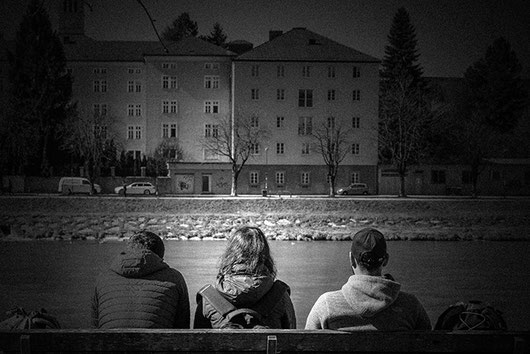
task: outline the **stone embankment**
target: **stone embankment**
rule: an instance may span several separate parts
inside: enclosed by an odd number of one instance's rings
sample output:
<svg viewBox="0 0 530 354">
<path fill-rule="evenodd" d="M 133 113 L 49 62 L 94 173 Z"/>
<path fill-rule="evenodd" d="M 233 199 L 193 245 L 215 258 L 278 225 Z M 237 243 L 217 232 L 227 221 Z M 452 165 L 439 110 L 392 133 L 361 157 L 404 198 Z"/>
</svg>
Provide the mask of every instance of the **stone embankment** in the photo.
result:
<svg viewBox="0 0 530 354">
<path fill-rule="evenodd" d="M 0 240 L 32 240 L 36 239 L 59 240 L 92 239 L 102 242 L 126 239 L 139 230 L 149 230 L 157 233 L 167 239 L 186 240 L 209 240 L 224 239 L 236 228 L 243 225 L 260 226 L 270 240 L 348 240 L 354 232 L 364 227 L 374 227 L 383 231 L 389 240 L 530 240 L 530 200 L 516 199 L 476 200 L 465 199 L 443 200 L 430 200 L 318 198 L 311 199 L 291 198 L 233 198 L 217 199 L 195 198 L 131 198 L 109 197 L 14 197 L 0 197 Z"/>
</svg>

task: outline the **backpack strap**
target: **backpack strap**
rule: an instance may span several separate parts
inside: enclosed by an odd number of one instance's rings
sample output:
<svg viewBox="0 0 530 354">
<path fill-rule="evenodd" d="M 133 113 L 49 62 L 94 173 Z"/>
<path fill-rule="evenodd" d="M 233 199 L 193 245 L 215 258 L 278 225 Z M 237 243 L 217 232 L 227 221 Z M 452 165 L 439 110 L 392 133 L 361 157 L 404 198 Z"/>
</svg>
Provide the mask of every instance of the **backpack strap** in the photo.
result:
<svg viewBox="0 0 530 354">
<path fill-rule="evenodd" d="M 259 313 L 264 317 L 267 317 L 273 310 L 277 304 L 282 298 L 286 292 L 290 294 L 290 289 L 287 284 L 280 280 L 276 280 L 270 290 L 260 299 L 256 305 L 252 306 L 253 309 Z"/>
<path fill-rule="evenodd" d="M 199 290 L 197 299 L 199 295 L 206 299 L 214 308 L 214 309 L 224 317 L 231 312 L 238 309 L 230 302 L 218 291 L 210 284 L 208 284 Z"/>
</svg>

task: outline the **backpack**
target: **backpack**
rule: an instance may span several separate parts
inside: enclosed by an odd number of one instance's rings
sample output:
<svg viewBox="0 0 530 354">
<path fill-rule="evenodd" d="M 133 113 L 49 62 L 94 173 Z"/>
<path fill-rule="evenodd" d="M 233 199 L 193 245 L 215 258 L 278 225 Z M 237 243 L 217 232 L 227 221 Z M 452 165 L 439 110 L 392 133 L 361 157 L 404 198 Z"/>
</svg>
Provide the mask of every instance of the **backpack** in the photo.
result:
<svg viewBox="0 0 530 354">
<path fill-rule="evenodd" d="M 250 308 L 238 308 L 229 301 L 212 285 L 206 285 L 197 293 L 197 303 L 200 303 L 200 296 L 207 300 L 222 317 L 222 322 L 213 328 L 226 329 L 265 329 L 270 327 L 264 325 L 264 319 L 271 313 L 275 306 L 282 298 L 286 292 L 290 293 L 289 285 L 277 279 L 273 284 L 272 288 L 254 305 Z"/>
<path fill-rule="evenodd" d="M 438 319 L 435 326 L 434 330 L 506 330 L 507 326 L 501 312 L 491 306 L 490 304 L 479 301 L 469 301 L 468 303 L 458 302 L 452 305 L 441 314 Z"/>
<path fill-rule="evenodd" d="M 0 322 L 0 329 L 13 330 L 36 329 L 59 329 L 60 325 L 57 319 L 53 316 L 48 314 L 46 310 L 42 308 L 40 311 L 33 311 L 29 313 L 21 307 L 17 307 L 5 313 L 10 317 Z"/>
</svg>

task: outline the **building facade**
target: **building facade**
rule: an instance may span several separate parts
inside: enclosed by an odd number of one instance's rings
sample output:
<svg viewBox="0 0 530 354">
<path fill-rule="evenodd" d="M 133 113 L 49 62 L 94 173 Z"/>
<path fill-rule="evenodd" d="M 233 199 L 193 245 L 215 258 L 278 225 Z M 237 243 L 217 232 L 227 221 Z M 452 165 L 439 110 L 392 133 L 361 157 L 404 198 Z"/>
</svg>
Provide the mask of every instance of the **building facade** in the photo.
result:
<svg viewBox="0 0 530 354">
<path fill-rule="evenodd" d="M 58 15 L 58 32 L 64 45 L 68 68 L 73 78 L 73 98 L 82 117 L 97 117 L 96 125 L 117 143 L 118 148 L 137 160 L 152 154 L 160 147 L 168 149 L 172 193 L 230 193 L 231 165 L 226 158 L 205 148 L 204 140 L 219 133 L 219 120 L 237 118 L 237 112 L 243 111 L 253 115 L 254 124 L 270 133 L 256 145 L 239 179 L 238 190 L 239 194 L 260 193 L 265 188 L 272 192 L 285 192 L 300 194 L 324 194 L 328 192 L 328 169 L 311 133 L 325 126 L 340 127 L 347 132 L 347 153 L 341 163 L 336 183 L 340 187 L 355 182 L 366 182 L 374 193 L 377 189 L 378 60 L 303 28 L 294 28 L 287 32 L 271 31 L 269 41 L 253 49 L 248 41 L 233 52 L 193 37 L 165 44 L 155 41 L 98 41 L 86 36 L 84 30 L 84 3 L 79 0 L 53 2 Z"/>
</svg>

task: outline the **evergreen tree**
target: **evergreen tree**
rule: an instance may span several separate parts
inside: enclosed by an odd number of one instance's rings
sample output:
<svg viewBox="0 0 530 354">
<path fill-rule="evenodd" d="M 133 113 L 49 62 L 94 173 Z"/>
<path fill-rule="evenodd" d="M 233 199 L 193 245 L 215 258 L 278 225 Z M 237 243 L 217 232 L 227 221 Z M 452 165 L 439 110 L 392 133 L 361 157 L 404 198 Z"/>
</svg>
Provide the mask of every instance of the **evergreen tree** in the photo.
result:
<svg viewBox="0 0 530 354">
<path fill-rule="evenodd" d="M 202 37 L 201 35 L 201 39 L 202 38 L 209 42 L 213 44 L 221 47 L 225 47 L 226 45 L 227 36 L 224 32 L 223 28 L 222 27 L 219 23 L 215 23 L 213 29 L 208 36 Z"/>
<path fill-rule="evenodd" d="M 24 147 L 20 148 L 24 155 L 16 157 L 20 167 L 29 167 L 32 172 L 39 172 L 44 175 L 48 175 L 51 169 L 50 156 L 52 151 L 57 151 L 58 146 L 57 129 L 67 116 L 69 102 L 72 94 L 71 78 L 66 71 L 66 60 L 61 42 L 58 36 L 52 29 L 48 14 L 39 0 L 32 0 L 28 6 L 26 13 L 23 18 L 16 36 L 15 51 L 9 55 L 10 69 L 9 76 L 12 90 L 11 95 L 13 113 L 9 118 L 18 128 L 15 132 L 15 140 Z"/>
<path fill-rule="evenodd" d="M 526 105 L 527 99 L 527 94 L 520 75 L 522 70 L 521 65 L 507 40 L 501 37 L 496 40 L 487 50 L 485 55 L 466 70 L 464 77 L 468 91 L 469 110 L 480 116 L 484 123 L 501 132 L 509 132 L 517 125 L 519 117 Z"/>
<path fill-rule="evenodd" d="M 422 77 L 422 69 L 417 62 L 419 57 L 416 47 L 417 43 L 414 27 L 411 23 L 408 13 L 404 8 L 400 8 L 395 15 L 388 38 L 389 44 L 385 48 L 385 54 L 380 75 L 381 79 L 380 108 L 379 145 L 381 156 L 394 164 L 400 177 L 400 196 L 406 197 L 405 178 L 409 164 L 418 162 L 425 148 L 425 133 L 431 114 L 428 104 L 428 93 Z"/>
<path fill-rule="evenodd" d="M 192 21 L 188 13 L 184 12 L 174 20 L 171 25 L 166 28 L 162 34 L 163 38 L 170 41 L 178 41 L 186 37 L 194 37 L 198 35 L 198 26 L 196 21 Z"/>
</svg>

